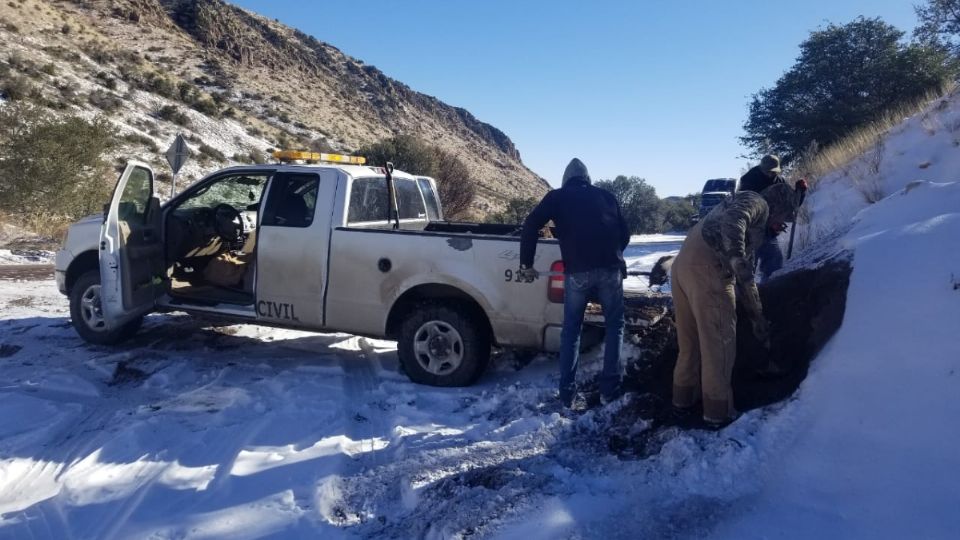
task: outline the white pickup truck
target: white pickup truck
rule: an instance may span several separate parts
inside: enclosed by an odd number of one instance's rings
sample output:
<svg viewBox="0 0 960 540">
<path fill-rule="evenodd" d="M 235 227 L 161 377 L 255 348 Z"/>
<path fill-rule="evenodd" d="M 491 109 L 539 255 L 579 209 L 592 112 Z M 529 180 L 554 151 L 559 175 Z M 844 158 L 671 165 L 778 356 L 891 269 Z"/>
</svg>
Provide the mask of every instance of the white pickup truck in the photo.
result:
<svg viewBox="0 0 960 540">
<path fill-rule="evenodd" d="M 102 345 L 117 342 L 136 333 L 145 314 L 154 311 L 178 311 L 224 317 L 238 322 L 323 331 L 338 331 L 398 341 L 398 355 L 404 370 L 414 382 L 443 386 L 470 385 L 486 370 L 492 346 L 556 351 L 559 345 L 563 297 L 562 264 L 557 240 L 541 239 L 534 267 L 545 277 L 528 283 L 518 278 L 519 239 L 517 226 L 444 222 L 433 179 L 354 163 L 293 164 L 289 162 L 222 169 L 200 180 L 162 206 L 154 193 L 154 173 L 148 165 L 131 161 L 121 175 L 104 215 L 88 217 L 70 227 L 64 246 L 55 259 L 58 288 L 69 297 L 73 325 L 84 340 Z"/>
</svg>

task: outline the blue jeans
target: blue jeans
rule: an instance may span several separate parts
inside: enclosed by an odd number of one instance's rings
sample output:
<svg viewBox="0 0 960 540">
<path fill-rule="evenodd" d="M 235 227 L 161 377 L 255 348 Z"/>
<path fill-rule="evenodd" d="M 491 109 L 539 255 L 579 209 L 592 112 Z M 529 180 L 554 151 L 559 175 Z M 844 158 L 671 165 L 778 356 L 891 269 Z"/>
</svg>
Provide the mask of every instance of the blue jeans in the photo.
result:
<svg viewBox="0 0 960 540">
<path fill-rule="evenodd" d="M 764 243 L 757 249 L 756 256 L 758 260 L 762 280 L 766 281 L 771 274 L 783 267 L 783 254 L 776 236 L 768 236 Z"/>
<path fill-rule="evenodd" d="M 622 277 L 619 267 L 566 274 L 565 279 L 564 315 L 559 355 L 560 371 L 559 396 L 562 402 L 570 404 L 576 392 L 576 374 L 579 362 L 579 349 L 582 325 L 588 300 L 597 299 L 602 307 L 606 327 L 603 369 L 599 381 L 600 391 L 603 396 L 610 399 L 616 398 L 619 392 L 621 376 L 620 362 L 622 341 L 624 330 L 624 310 Z"/>
</svg>

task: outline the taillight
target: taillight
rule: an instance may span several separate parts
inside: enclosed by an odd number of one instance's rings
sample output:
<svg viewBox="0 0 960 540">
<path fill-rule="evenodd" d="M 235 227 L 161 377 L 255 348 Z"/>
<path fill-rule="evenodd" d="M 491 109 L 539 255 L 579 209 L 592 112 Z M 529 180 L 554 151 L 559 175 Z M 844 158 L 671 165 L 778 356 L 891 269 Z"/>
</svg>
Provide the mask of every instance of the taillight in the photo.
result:
<svg viewBox="0 0 960 540">
<path fill-rule="evenodd" d="M 548 279 L 548 301 L 555 303 L 564 303 L 564 265 L 562 261 L 555 261 L 550 268 L 550 275 Z"/>
</svg>

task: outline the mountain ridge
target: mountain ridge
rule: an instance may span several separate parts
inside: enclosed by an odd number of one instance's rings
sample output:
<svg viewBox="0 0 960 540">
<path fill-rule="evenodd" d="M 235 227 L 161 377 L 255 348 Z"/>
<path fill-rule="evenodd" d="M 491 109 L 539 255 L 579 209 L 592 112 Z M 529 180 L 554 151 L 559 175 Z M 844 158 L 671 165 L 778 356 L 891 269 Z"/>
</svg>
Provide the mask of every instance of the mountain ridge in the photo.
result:
<svg viewBox="0 0 960 540">
<path fill-rule="evenodd" d="M 180 109 L 186 103 L 190 117 L 198 110 L 226 126 L 231 119 L 246 130 L 225 143 L 212 133 L 198 133 L 193 136 L 228 158 L 216 162 L 234 162 L 231 156 L 248 153 L 243 148 L 256 145 L 247 135 L 259 140 L 262 147 L 311 146 L 345 153 L 389 136 L 409 134 L 454 153 L 468 166 L 479 187 L 474 213 L 478 216 L 500 209 L 509 198 L 542 196 L 551 186 L 523 165 L 518 149 L 503 131 L 478 119 L 465 108 L 453 106 L 418 91 L 328 44 L 291 27 L 220 0 L 61 0 L 50 3 L 25 0 L 0 7 L 0 16 L 17 26 L 37 29 L 15 54 L 37 53 L 37 62 L 45 62 L 54 47 L 83 51 L 97 66 L 57 63 L 88 84 L 99 85 L 106 79 L 118 81 L 114 88 L 93 88 L 90 92 L 113 92 L 125 106 L 160 106 L 156 97 Z M 118 120 L 124 129 L 155 140 L 154 146 L 165 147 L 177 126 L 170 126 L 152 110 L 128 113 L 139 118 Z M 200 120 L 191 123 L 207 125 L 207 131 L 216 130 L 216 125 Z M 135 90 L 155 95 L 136 97 Z M 63 31 L 68 25 L 76 31 Z"/>
</svg>

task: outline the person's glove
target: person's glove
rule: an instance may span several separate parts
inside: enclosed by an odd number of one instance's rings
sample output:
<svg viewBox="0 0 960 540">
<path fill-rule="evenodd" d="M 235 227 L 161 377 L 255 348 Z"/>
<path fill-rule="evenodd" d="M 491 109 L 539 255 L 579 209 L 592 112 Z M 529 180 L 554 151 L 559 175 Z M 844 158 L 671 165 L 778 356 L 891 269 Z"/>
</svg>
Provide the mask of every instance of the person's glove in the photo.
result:
<svg viewBox="0 0 960 540">
<path fill-rule="evenodd" d="M 804 193 L 808 190 L 808 184 L 806 179 L 800 178 L 795 184 L 795 189 L 797 192 Z"/>
<path fill-rule="evenodd" d="M 757 317 L 752 320 L 752 326 L 753 332 L 758 341 L 763 344 L 764 348 L 770 349 L 770 334 L 769 325 L 765 318 L 761 317 Z"/>
<path fill-rule="evenodd" d="M 527 282 L 531 282 L 539 278 L 539 273 L 532 267 L 528 267 L 524 265 L 520 265 L 517 273 L 523 281 Z"/>
<path fill-rule="evenodd" d="M 736 279 L 741 283 L 745 283 L 752 282 L 754 278 L 754 273 L 750 264 L 742 257 L 732 257 L 729 261 L 730 266 Z"/>
</svg>

